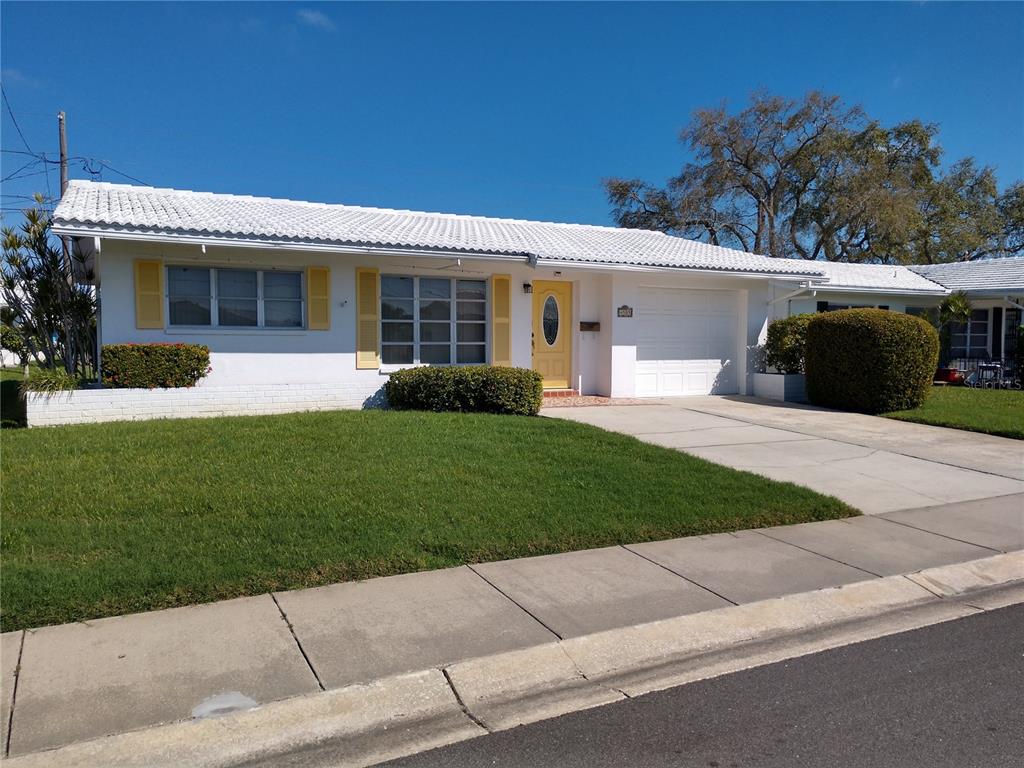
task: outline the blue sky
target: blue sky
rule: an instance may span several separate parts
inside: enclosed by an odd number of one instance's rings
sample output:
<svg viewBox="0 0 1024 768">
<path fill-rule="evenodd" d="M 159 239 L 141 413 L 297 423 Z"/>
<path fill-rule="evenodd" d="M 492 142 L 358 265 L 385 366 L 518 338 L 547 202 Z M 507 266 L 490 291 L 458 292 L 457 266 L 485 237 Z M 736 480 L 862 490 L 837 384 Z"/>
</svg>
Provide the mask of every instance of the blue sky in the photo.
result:
<svg viewBox="0 0 1024 768">
<path fill-rule="evenodd" d="M 814 87 L 838 94 L 886 123 L 912 118 L 939 123 L 948 160 L 970 154 L 996 167 L 1002 186 L 1024 175 L 1024 3 L 560 4 L 129 4 L 4 2 L 0 35 L 4 89 L 29 146 L 35 151 L 57 152 L 56 111 L 66 110 L 71 155 L 91 157 L 151 185 L 356 204 L 590 223 L 611 222 L 600 180 L 608 176 L 637 176 L 660 182 L 675 172 L 685 157 L 676 134 L 694 109 L 726 101 L 737 108 L 757 87 L 795 97 Z M 47 189 L 45 175 L 4 182 L 4 209 L 20 204 L 16 196 Z M 1 141 L 4 150 L 25 150 L 5 108 Z M 7 177 L 29 158 L 4 152 L 1 172 Z M 103 180 L 126 181 L 107 168 Z M 90 177 L 78 164 L 72 178 Z"/>
</svg>

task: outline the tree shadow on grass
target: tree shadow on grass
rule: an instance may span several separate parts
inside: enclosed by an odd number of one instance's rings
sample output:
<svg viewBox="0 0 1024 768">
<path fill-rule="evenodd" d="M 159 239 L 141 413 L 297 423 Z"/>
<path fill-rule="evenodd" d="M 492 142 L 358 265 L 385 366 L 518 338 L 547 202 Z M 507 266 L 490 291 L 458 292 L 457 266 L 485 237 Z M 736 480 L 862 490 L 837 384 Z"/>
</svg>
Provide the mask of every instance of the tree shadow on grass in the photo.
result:
<svg viewBox="0 0 1024 768">
<path fill-rule="evenodd" d="M 21 398 L 19 390 L 21 382 L 19 378 L 6 378 L 0 382 L 0 428 L 21 428 L 26 426 L 26 416 L 25 401 Z"/>
</svg>

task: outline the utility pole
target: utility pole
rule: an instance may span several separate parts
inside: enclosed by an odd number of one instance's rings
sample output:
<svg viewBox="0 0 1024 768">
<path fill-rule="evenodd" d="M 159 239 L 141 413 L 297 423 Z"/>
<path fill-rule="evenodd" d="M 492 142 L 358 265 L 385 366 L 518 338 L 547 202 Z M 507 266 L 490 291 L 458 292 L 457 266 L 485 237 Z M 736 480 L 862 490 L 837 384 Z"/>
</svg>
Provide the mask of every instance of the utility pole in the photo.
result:
<svg viewBox="0 0 1024 768">
<path fill-rule="evenodd" d="M 64 111 L 60 111 L 57 116 L 58 118 L 59 140 L 60 164 L 60 182 L 61 198 L 64 195 L 68 184 L 68 168 L 67 151 L 66 128 L 66 117 Z"/>
<path fill-rule="evenodd" d="M 67 148 L 65 111 L 60 111 L 57 116 L 58 120 L 60 164 L 60 197 L 64 196 L 68 183 Z M 74 273 L 69 242 L 66 237 L 61 237 L 63 258 L 67 272 L 67 280 L 69 291 L 73 289 L 74 279 Z M 65 317 L 66 334 L 70 337 L 71 327 Z M 71 351 L 70 342 L 67 342 L 65 352 Z"/>
<path fill-rule="evenodd" d="M 58 123 L 60 164 L 60 197 L 63 198 L 68 184 L 68 172 L 66 126 L 66 116 L 64 111 L 59 111 L 57 115 Z M 72 285 L 72 275 L 69 244 L 67 238 L 61 237 L 61 241 L 65 264 L 68 268 L 68 284 Z"/>
</svg>

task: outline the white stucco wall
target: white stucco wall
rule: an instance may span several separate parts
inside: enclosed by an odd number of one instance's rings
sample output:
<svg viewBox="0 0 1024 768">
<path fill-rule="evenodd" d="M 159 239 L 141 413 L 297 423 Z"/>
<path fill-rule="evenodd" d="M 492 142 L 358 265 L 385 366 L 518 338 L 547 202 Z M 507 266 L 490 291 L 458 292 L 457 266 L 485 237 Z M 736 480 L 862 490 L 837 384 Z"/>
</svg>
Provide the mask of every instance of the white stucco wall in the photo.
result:
<svg viewBox="0 0 1024 768">
<path fill-rule="evenodd" d="M 778 311 L 781 307 L 769 305 L 770 281 L 765 277 L 718 276 L 692 272 L 607 271 L 603 269 L 532 267 L 520 261 L 472 259 L 430 258 L 207 246 L 205 255 L 198 245 L 136 243 L 123 240 L 104 240 L 101 258 L 102 288 L 102 334 L 104 343 L 191 342 L 206 344 L 210 349 L 213 370 L 199 387 L 310 384 L 347 385 L 363 399 L 383 387 L 390 369 L 357 370 L 355 366 L 355 275 L 357 267 L 377 267 L 384 274 L 423 275 L 485 279 L 496 273 L 512 275 L 512 364 L 531 368 L 533 298 L 522 286 L 535 280 L 564 280 L 573 282 L 572 353 L 572 387 L 582 386 L 583 394 L 635 397 L 637 317 L 617 318 L 616 308 L 625 305 L 637 308 L 642 287 L 664 287 L 735 291 L 738 297 L 736 379 L 740 393 L 750 393 L 758 345 L 763 342 L 770 311 Z M 139 258 L 160 258 L 167 264 L 248 268 L 303 268 L 317 264 L 331 267 L 331 328 L 324 331 L 302 330 L 187 328 L 139 329 L 135 327 L 133 260 Z M 601 323 L 599 332 L 580 332 L 581 321 Z M 792 286 L 779 281 L 782 290 L 792 290 Z"/>
<path fill-rule="evenodd" d="M 200 387 L 276 384 L 349 384 L 358 392 L 374 391 L 382 387 L 390 370 L 357 370 L 355 366 L 355 270 L 359 267 L 377 267 L 384 274 L 421 275 L 487 280 L 493 273 L 512 275 L 512 364 L 531 368 L 532 297 L 522 286 L 538 279 L 573 281 L 574 305 L 572 323 L 573 385 L 582 380 L 585 394 L 608 394 L 609 378 L 607 366 L 610 337 L 610 277 L 598 271 L 532 268 L 520 261 L 463 259 L 461 267 L 451 258 L 394 257 L 207 246 L 205 255 L 198 245 L 166 245 L 104 239 L 101 258 L 102 300 L 102 343 L 201 343 L 210 347 L 212 372 L 200 382 Z M 161 258 L 165 264 L 246 268 L 303 268 L 314 265 L 331 267 L 331 326 L 329 330 L 181 328 L 138 329 L 135 322 L 133 261 L 139 258 Z M 579 320 L 601 321 L 601 332 L 580 333 Z"/>
</svg>

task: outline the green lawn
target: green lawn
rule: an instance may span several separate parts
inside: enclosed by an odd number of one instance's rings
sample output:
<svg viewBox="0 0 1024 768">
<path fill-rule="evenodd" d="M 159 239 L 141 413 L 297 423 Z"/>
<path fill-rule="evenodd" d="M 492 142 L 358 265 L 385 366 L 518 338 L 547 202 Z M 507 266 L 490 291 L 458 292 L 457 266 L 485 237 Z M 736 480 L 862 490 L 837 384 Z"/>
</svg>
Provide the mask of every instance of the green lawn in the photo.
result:
<svg viewBox="0 0 1024 768">
<path fill-rule="evenodd" d="M 844 517 L 857 512 L 835 499 L 583 425 L 541 418 L 372 411 L 111 424 L 5 431 L 2 435 L 2 625 L 9 630 L 388 574 L 678 536 Z"/>
<path fill-rule="evenodd" d="M 886 414 L 890 418 L 920 423 L 986 433 L 1024 440 L 1024 392 L 1011 390 L 977 389 L 955 386 L 933 387 L 928 398 L 922 406 L 916 409 Z"/>
</svg>

